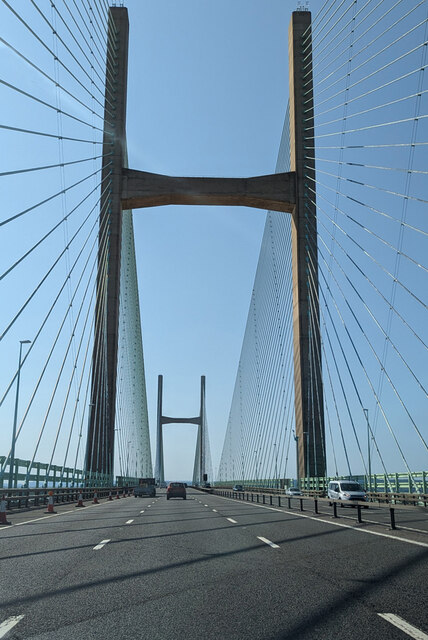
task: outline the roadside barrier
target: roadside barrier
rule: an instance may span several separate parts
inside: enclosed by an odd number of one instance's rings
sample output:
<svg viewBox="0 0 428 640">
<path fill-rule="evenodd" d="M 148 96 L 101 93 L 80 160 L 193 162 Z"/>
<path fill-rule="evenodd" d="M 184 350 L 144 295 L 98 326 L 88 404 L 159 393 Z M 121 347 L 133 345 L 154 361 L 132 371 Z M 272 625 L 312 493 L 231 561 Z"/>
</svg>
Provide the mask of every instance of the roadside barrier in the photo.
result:
<svg viewBox="0 0 428 640">
<path fill-rule="evenodd" d="M 49 494 L 47 510 L 45 513 L 50 513 L 54 514 L 58 512 L 54 511 L 54 502 L 53 491 L 49 491 Z"/>
<path fill-rule="evenodd" d="M 11 525 L 12 523 L 8 521 L 7 522 L 6 511 L 6 502 L 4 494 L 0 502 L 0 525 Z"/>
<path fill-rule="evenodd" d="M 316 495 L 311 496 L 300 496 L 296 497 L 282 496 L 287 498 L 288 509 L 292 510 L 292 501 L 298 501 L 300 512 L 304 511 L 313 502 L 313 512 L 320 515 L 319 507 L 319 503 L 328 504 L 332 509 L 332 519 L 339 519 L 337 507 L 351 506 L 356 508 L 356 520 L 358 524 L 363 524 L 362 509 L 368 509 L 374 504 L 366 502 L 357 502 L 353 503 L 334 500 L 324 500 Z M 414 505 L 418 504 L 416 501 L 411 501 L 407 496 L 407 505 L 388 504 L 389 518 L 386 518 L 384 522 L 379 522 L 380 525 L 386 526 L 393 530 L 397 529 L 396 520 L 396 511 L 403 512 L 411 512 Z M 243 492 L 241 497 L 240 493 L 227 491 L 220 489 L 215 489 L 214 494 L 229 498 L 240 499 L 245 500 L 245 493 L 247 502 L 253 502 L 266 504 L 266 498 L 264 494 L 250 492 Z M 278 494 L 278 506 L 281 506 L 281 498 Z M 269 504 L 273 503 L 272 496 L 270 496 Z M 419 500 L 419 506 L 422 501 Z"/>
</svg>

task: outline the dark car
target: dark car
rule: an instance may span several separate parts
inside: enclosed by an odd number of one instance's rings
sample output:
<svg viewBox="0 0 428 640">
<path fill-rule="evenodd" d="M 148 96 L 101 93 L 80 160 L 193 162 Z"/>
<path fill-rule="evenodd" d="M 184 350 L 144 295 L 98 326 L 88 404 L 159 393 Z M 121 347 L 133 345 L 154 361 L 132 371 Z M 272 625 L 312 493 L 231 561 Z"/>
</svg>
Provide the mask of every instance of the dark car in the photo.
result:
<svg viewBox="0 0 428 640">
<path fill-rule="evenodd" d="M 170 482 L 167 488 L 167 492 L 166 496 L 168 501 L 171 498 L 181 498 L 186 499 L 186 488 L 184 483 L 180 482 Z"/>
<path fill-rule="evenodd" d="M 233 487 L 233 489 L 231 490 L 238 492 L 242 492 L 243 490 L 243 485 L 237 484 Z"/>
</svg>

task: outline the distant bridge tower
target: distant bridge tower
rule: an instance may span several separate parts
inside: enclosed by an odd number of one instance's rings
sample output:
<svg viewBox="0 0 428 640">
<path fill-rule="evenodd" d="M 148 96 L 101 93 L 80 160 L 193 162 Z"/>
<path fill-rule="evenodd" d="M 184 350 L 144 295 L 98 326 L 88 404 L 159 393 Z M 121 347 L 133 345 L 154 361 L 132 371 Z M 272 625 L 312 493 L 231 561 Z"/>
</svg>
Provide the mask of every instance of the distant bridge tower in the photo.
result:
<svg viewBox="0 0 428 640">
<path fill-rule="evenodd" d="M 156 453 L 155 474 L 156 482 L 160 484 L 165 481 L 164 470 L 163 435 L 163 424 L 194 424 L 198 426 L 197 439 L 193 477 L 193 482 L 198 484 L 202 482 L 206 473 L 206 447 L 207 443 L 206 424 L 205 395 L 205 376 L 201 376 L 201 384 L 200 411 L 199 416 L 188 418 L 174 418 L 163 415 L 163 375 L 158 375 L 158 400 L 157 423 L 157 440 Z"/>
</svg>

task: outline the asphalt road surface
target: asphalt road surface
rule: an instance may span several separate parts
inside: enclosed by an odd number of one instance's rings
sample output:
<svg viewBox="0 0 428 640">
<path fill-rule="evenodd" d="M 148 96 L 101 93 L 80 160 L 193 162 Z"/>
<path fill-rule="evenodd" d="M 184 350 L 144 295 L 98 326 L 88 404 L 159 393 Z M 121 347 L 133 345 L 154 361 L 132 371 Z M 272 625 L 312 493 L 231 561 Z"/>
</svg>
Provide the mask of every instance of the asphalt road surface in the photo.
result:
<svg viewBox="0 0 428 640">
<path fill-rule="evenodd" d="M 427 576 L 428 542 L 426 534 L 403 530 L 396 533 L 375 524 L 359 524 L 345 518 L 333 522 L 330 516 L 228 499 L 188 489 L 187 499 L 166 500 L 164 490 L 155 498 L 106 501 L 80 509 L 69 505 L 59 506 L 56 516 L 37 511 L 8 516 L 14 525 L 0 528 L 0 638 L 51 640 L 119 640 L 123 639 L 164 640 L 377 640 L 405 640 L 409 638 L 428 640 Z"/>
</svg>

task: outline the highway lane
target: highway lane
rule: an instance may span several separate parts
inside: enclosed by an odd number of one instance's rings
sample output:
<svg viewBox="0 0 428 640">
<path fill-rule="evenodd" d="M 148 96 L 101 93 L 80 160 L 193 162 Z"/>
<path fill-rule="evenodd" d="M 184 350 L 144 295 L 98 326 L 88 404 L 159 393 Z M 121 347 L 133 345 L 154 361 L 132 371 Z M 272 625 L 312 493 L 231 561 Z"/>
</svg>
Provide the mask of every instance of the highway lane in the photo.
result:
<svg viewBox="0 0 428 640">
<path fill-rule="evenodd" d="M 299 638 L 307 640 L 402 639 L 410 636 L 377 614 L 395 614 L 428 634 L 425 606 L 428 548 L 360 532 L 266 506 L 230 500 L 189 490 L 187 500 L 166 500 L 163 492 L 155 499 L 123 499 L 81 509 L 67 507 L 66 513 L 40 520 L 41 513 L 21 514 L 19 521 L 30 520 L 29 524 L 0 529 L 0 623 L 22 616 L 5 637 L 46 639 L 91 638 L 141 638 L 165 640 L 241 638 L 273 640 Z"/>
</svg>

